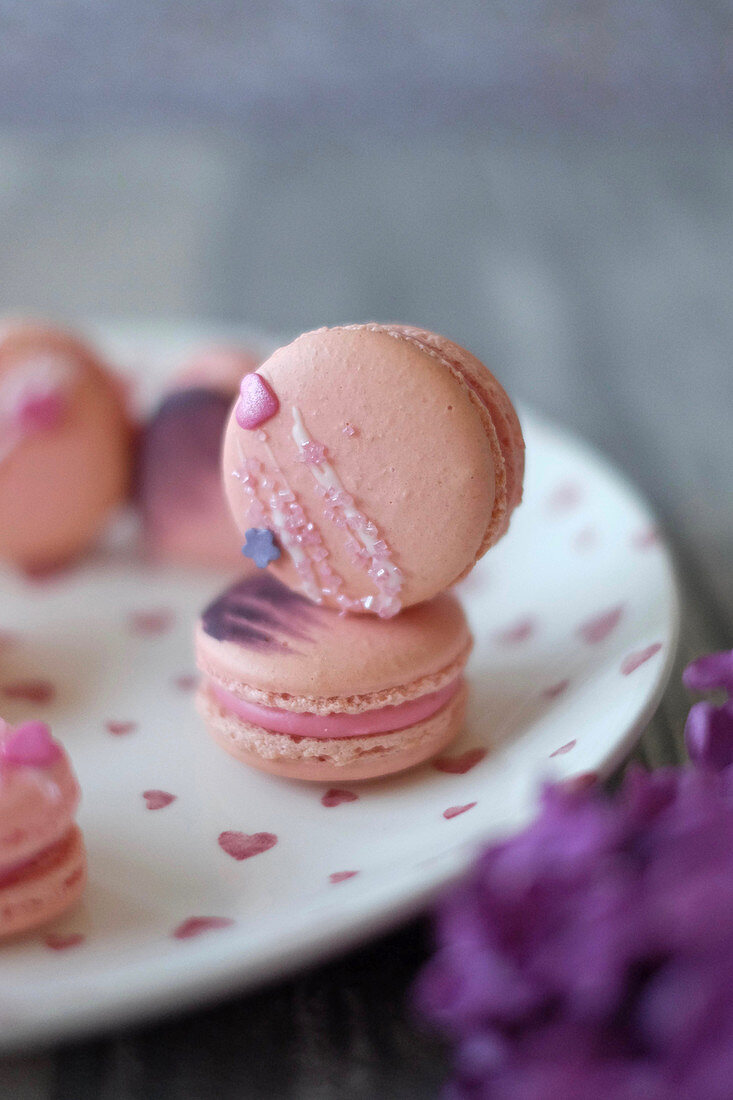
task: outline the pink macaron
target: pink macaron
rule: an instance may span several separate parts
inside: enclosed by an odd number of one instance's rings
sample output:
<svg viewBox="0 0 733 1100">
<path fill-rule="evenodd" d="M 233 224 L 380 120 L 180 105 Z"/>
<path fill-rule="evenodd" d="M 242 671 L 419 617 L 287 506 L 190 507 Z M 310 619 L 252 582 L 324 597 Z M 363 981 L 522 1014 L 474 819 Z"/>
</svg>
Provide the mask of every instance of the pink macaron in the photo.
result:
<svg viewBox="0 0 733 1100">
<path fill-rule="evenodd" d="M 111 509 L 126 498 L 131 470 L 131 426 L 120 381 L 112 375 L 95 351 L 71 334 L 31 322 L 6 324 L 0 332 L 0 558 L 30 570 L 42 570 L 63 564 L 82 552 L 99 532 Z"/>
<path fill-rule="evenodd" d="M 220 470 L 223 433 L 243 376 L 255 370 L 261 359 L 248 349 L 223 346 L 200 350 L 185 364 L 141 432 L 137 469 L 136 499 L 141 511 L 146 552 L 152 559 L 190 566 L 202 566 L 247 573 L 255 567 L 241 552 L 242 541 L 224 499 Z"/>
<path fill-rule="evenodd" d="M 525 448 L 520 425 L 510 400 L 490 371 L 472 354 L 446 338 L 408 326 L 363 324 L 311 331 L 278 351 L 244 380 L 226 432 L 223 461 L 224 484 L 232 513 L 255 560 L 267 558 L 280 580 L 315 603 L 349 612 L 372 612 L 386 618 L 436 595 L 461 578 L 506 531 L 512 512 L 521 500 Z"/>
<path fill-rule="evenodd" d="M 86 858 L 81 834 L 74 822 L 79 798 L 79 788 L 67 756 L 59 743 L 52 739 L 47 726 L 40 722 L 27 722 L 13 729 L 0 719 L 0 936 L 6 936 L 35 927 L 61 914 L 79 898 L 86 883 Z"/>
<path fill-rule="evenodd" d="M 462 673 L 473 643 L 461 608 L 454 596 L 445 593 L 411 608 L 387 622 L 376 616 L 343 615 L 310 601 L 264 572 L 234 584 L 204 611 L 196 632 L 197 663 L 203 675 L 197 702 L 211 736 L 241 761 L 273 774 L 300 779 L 328 781 L 368 779 L 396 772 L 420 763 L 442 750 L 460 732 L 467 692 Z"/>
</svg>

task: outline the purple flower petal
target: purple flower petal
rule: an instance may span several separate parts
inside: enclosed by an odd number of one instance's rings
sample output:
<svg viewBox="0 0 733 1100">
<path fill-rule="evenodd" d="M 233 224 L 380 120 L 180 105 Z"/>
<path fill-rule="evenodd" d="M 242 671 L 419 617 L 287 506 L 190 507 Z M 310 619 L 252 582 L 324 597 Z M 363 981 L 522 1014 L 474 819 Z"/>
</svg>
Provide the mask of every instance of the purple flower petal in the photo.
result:
<svg viewBox="0 0 733 1100">
<path fill-rule="evenodd" d="M 725 705 L 718 707 L 705 701 L 695 704 L 690 710 L 685 727 L 685 741 L 691 761 L 698 766 L 706 766 L 719 772 L 733 763 L 733 700 L 729 700 Z"/>
<path fill-rule="evenodd" d="M 733 650 L 702 656 L 687 666 L 683 673 L 682 679 L 685 686 L 689 690 L 697 692 L 704 692 L 722 689 L 733 695 Z"/>
</svg>

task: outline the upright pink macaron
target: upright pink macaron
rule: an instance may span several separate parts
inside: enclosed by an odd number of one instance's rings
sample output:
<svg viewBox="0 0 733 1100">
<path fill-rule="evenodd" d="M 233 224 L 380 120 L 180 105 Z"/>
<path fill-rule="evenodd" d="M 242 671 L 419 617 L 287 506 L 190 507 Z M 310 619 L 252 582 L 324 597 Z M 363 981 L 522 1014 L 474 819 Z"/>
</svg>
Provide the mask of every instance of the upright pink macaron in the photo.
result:
<svg viewBox="0 0 733 1100">
<path fill-rule="evenodd" d="M 243 376 L 255 370 L 260 359 L 249 349 L 222 346 L 199 350 L 185 365 L 142 430 L 138 455 L 136 498 L 141 511 L 146 552 L 155 559 L 190 566 L 204 566 L 246 573 L 255 567 L 241 553 L 242 542 L 225 501 L 221 481 L 221 453 L 224 430 Z"/>
<path fill-rule="evenodd" d="M 69 333 L 31 322 L 7 324 L 0 332 L 0 558 L 28 569 L 43 569 L 64 563 L 84 550 L 100 530 L 111 509 L 126 497 L 131 471 L 131 429 L 121 385 L 91 348 Z"/>
<path fill-rule="evenodd" d="M 444 748 L 460 731 L 467 692 L 462 674 L 472 645 L 462 607 L 450 593 L 409 609 L 387 623 L 376 616 L 345 616 L 307 600 L 265 572 L 233 585 L 205 610 L 196 632 L 197 663 L 203 675 L 197 703 L 213 738 L 239 760 L 276 775 L 313 780 L 350 781 L 389 774 L 422 762 Z"/>
<path fill-rule="evenodd" d="M 47 726 L 39 722 L 27 722 L 13 730 L 0 719 L 0 937 L 27 930 L 55 917 L 72 905 L 82 893 L 86 879 L 86 859 L 81 834 L 74 821 L 79 798 L 79 788 L 64 750 L 51 736 Z"/>
<path fill-rule="evenodd" d="M 512 511 L 521 500 L 525 447 L 515 410 L 500 384 L 479 360 L 449 339 L 408 326 L 364 324 L 313 331 L 274 353 L 256 372 L 245 378 L 226 433 L 223 462 L 224 483 L 231 510 L 247 540 L 261 545 L 270 536 L 272 568 L 283 582 L 316 603 L 346 611 L 369 611 L 386 618 L 432 597 L 461 578 L 507 529 Z"/>
</svg>

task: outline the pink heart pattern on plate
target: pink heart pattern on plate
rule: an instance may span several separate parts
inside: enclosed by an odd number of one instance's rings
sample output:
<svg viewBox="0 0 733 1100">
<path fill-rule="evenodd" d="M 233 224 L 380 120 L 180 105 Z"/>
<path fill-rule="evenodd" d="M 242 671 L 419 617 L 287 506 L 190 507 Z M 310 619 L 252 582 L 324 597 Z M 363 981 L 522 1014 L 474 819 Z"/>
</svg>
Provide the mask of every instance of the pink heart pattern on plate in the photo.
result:
<svg viewBox="0 0 733 1100">
<path fill-rule="evenodd" d="M 233 926 L 235 922 L 232 918 L 210 916 L 187 918 L 176 927 L 171 934 L 173 938 L 181 940 L 190 939 L 210 931 L 218 930 Z"/>
<path fill-rule="evenodd" d="M 623 661 L 621 667 L 621 671 L 624 676 L 628 676 L 658 653 L 662 648 L 661 643 L 657 642 L 639 651 L 629 654 Z"/>
<path fill-rule="evenodd" d="M 262 832 L 250 835 L 237 831 L 228 830 L 221 833 L 218 838 L 219 845 L 226 854 L 238 861 L 242 861 L 266 852 L 275 846 L 279 838 L 274 834 L 267 832 Z"/>
<path fill-rule="evenodd" d="M 474 801 L 463 805 L 458 805 L 447 808 L 442 815 L 447 821 L 466 812 L 476 806 L 476 801 Z"/>
<path fill-rule="evenodd" d="M 162 790 L 153 789 L 144 791 L 142 796 L 146 803 L 147 810 L 158 810 L 166 807 L 176 800 L 177 796 Z"/>
<path fill-rule="evenodd" d="M 351 870 L 347 870 L 331 873 L 329 876 L 329 881 L 333 884 L 337 884 L 345 881 L 357 875 L 359 871 Z"/>
<path fill-rule="evenodd" d="M 578 628 L 578 634 L 588 644 L 596 644 L 606 639 L 613 631 L 621 620 L 624 610 L 623 605 L 617 605 L 595 616 L 581 624 Z"/>
<path fill-rule="evenodd" d="M 135 731 L 138 727 L 137 721 L 125 721 L 109 720 L 105 722 L 105 727 L 108 732 L 115 736 L 122 736 Z"/>
<path fill-rule="evenodd" d="M 359 797 L 356 793 L 346 789 L 331 788 L 324 793 L 321 799 L 321 804 L 327 808 L 335 807 L 343 803 L 347 803 L 357 801 Z"/>
</svg>

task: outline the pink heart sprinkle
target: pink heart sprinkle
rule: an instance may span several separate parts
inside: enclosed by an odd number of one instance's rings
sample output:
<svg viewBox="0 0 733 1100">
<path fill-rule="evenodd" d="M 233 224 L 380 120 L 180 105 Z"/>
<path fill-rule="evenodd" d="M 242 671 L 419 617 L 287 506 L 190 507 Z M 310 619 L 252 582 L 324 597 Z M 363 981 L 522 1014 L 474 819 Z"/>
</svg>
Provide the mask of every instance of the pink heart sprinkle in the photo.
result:
<svg viewBox="0 0 733 1100">
<path fill-rule="evenodd" d="M 536 625 L 533 619 L 527 617 L 519 621 L 496 634 L 496 641 L 502 645 L 512 645 L 519 644 L 529 639 L 535 633 Z"/>
<path fill-rule="evenodd" d="M 444 811 L 442 816 L 447 820 L 449 820 L 466 812 L 475 806 L 477 804 L 475 801 L 461 806 L 453 806 L 448 808 Z"/>
<path fill-rule="evenodd" d="M 252 430 L 268 420 L 278 412 L 279 402 L 277 397 L 268 382 L 256 372 L 244 376 L 240 385 L 240 397 L 237 403 L 235 413 L 237 422 L 243 429 Z"/>
<path fill-rule="evenodd" d="M 580 625 L 577 632 L 587 644 L 596 644 L 608 637 L 618 624 L 622 616 L 624 609 L 623 605 L 618 605 L 599 614 Z"/>
<path fill-rule="evenodd" d="M 191 673 L 187 673 L 176 677 L 173 682 L 176 687 L 183 692 L 189 692 L 196 689 L 198 682 L 198 675 Z"/>
<path fill-rule="evenodd" d="M 329 876 L 329 881 L 334 885 L 347 880 L 357 875 L 359 871 L 350 870 L 342 871 L 331 873 Z"/>
<path fill-rule="evenodd" d="M 577 739 L 573 739 L 550 753 L 550 758 L 566 754 L 571 751 L 577 744 Z"/>
<path fill-rule="evenodd" d="M 47 705 L 55 698 L 56 689 L 50 682 L 41 680 L 31 680 L 27 681 L 20 681 L 5 685 L 2 690 L 6 698 L 26 701 L 38 705 Z"/>
<path fill-rule="evenodd" d="M 4 742 L 0 751 L 4 760 L 11 764 L 40 767 L 49 767 L 59 759 L 62 755 L 60 746 L 53 740 L 49 727 L 44 723 L 30 720 L 15 729 L 8 739 Z"/>
<path fill-rule="evenodd" d="M 152 789 L 144 791 L 143 795 L 148 810 L 158 810 L 166 807 L 176 800 L 177 796 L 165 791 Z"/>
<path fill-rule="evenodd" d="M 170 630 L 174 622 L 174 613 L 168 609 L 158 609 L 149 611 L 139 611 L 131 613 L 128 621 L 131 632 L 141 636 L 154 636 L 162 634 Z"/>
<path fill-rule="evenodd" d="M 563 694 L 568 688 L 570 684 L 570 679 L 564 679 L 548 687 L 542 691 L 541 696 L 543 699 L 552 700 Z"/>
<path fill-rule="evenodd" d="M 658 653 L 662 648 L 662 644 L 658 642 L 649 646 L 642 650 L 629 654 L 623 661 L 621 667 L 622 674 L 626 676 L 631 674 L 638 668 Z"/>
<path fill-rule="evenodd" d="M 352 802 L 358 800 L 358 795 L 350 790 L 331 788 L 322 795 L 321 802 L 323 806 L 328 808 L 337 806 L 343 803 Z"/>
<path fill-rule="evenodd" d="M 109 720 L 105 722 L 105 727 L 110 734 L 117 736 L 125 735 L 135 731 L 138 727 L 137 721 L 121 721 Z"/>
<path fill-rule="evenodd" d="M 487 754 L 487 750 L 483 748 L 475 748 L 467 751 L 460 756 L 439 758 L 433 762 L 433 767 L 437 770 L 447 774 L 463 775 L 467 773 L 485 758 Z"/>
<path fill-rule="evenodd" d="M 171 934 L 173 938 L 181 940 L 192 938 L 204 933 L 229 927 L 235 923 L 233 919 L 222 917 L 190 917 L 177 926 Z"/>
<path fill-rule="evenodd" d="M 57 951 L 62 951 L 79 946 L 85 942 L 86 937 L 82 933 L 54 934 L 53 933 L 46 936 L 44 940 L 45 945 L 52 950 Z"/>
<path fill-rule="evenodd" d="M 250 835 L 235 831 L 223 831 L 218 838 L 218 842 L 223 851 L 237 861 L 242 861 L 266 852 L 277 844 L 278 839 L 275 834 L 263 832 Z"/>
</svg>

